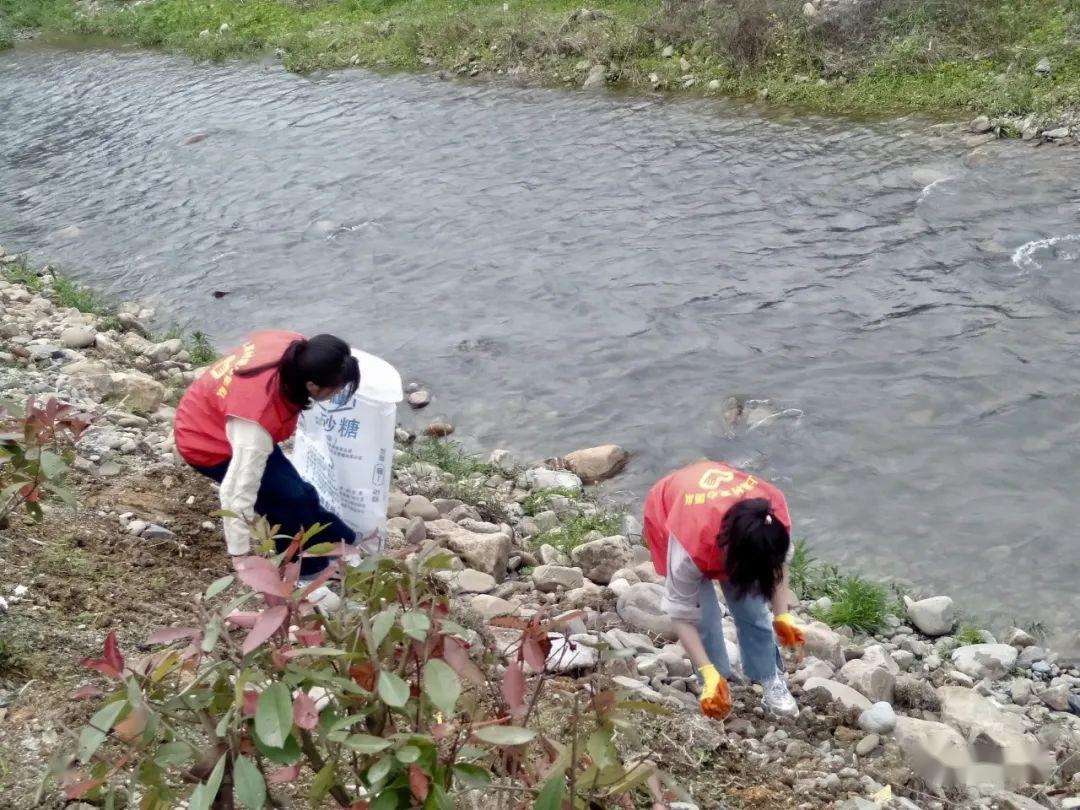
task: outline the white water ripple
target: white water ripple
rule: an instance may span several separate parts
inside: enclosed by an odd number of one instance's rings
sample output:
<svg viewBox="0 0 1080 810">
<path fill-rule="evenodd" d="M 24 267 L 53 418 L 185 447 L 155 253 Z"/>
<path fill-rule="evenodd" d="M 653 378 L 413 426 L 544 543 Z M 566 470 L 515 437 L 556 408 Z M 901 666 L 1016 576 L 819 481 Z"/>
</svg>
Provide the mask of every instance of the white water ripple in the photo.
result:
<svg viewBox="0 0 1080 810">
<path fill-rule="evenodd" d="M 1012 262 L 1021 270 L 1036 269 L 1042 269 L 1041 265 L 1034 259 L 1034 254 L 1043 249 L 1050 248 L 1062 243 L 1080 242 L 1080 234 L 1067 234 L 1028 242 L 1016 249 L 1012 256 Z M 1065 258 L 1072 260 L 1078 257 L 1069 253 Z"/>
</svg>

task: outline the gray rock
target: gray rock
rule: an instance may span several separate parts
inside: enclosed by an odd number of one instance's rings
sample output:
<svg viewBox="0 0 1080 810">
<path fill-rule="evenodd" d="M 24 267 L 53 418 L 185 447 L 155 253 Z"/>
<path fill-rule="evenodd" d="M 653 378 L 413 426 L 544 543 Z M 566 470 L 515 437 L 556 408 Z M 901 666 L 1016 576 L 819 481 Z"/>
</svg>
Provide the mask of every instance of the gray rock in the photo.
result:
<svg viewBox="0 0 1080 810">
<path fill-rule="evenodd" d="M 892 701 L 894 696 L 895 676 L 889 669 L 874 662 L 863 659 L 857 659 L 847 662 L 841 669 L 839 675 L 840 679 L 874 702 L 883 701 L 888 702 Z"/>
<path fill-rule="evenodd" d="M 835 674 L 835 668 L 830 664 L 814 657 L 810 656 L 804 660 L 792 678 L 793 683 L 801 684 L 812 678 L 831 679 Z"/>
<path fill-rule="evenodd" d="M 554 565 L 568 567 L 570 566 L 570 559 L 565 553 L 550 544 L 545 543 L 540 546 L 538 552 L 539 558 L 544 565 Z"/>
<path fill-rule="evenodd" d="M 612 536 L 584 543 L 572 549 L 571 558 L 574 565 L 580 567 L 588 579 L 599 584 L 608 584 L 611 580 L 614 572 L 630 564 L 633 560 L 632 550 L 626 538 L 619 536 Z"/>
<path fill-rule="evenodd" d="M 1052 71 L 1052 65 L 1050 59 L 1047 57 L 1041 57 L 1035 65 L 1034 71 L 1041 76 L 1049 76 Z"/>
<path fill-rule="evenodd" d="M 895 737 L 907 765 L 925 782 L 933 788 L 951 787 L 963 784 L 970 767 L 970 755 L 964 738 L 954 729 L 942 723 L 899 716 L 895 733 Z"/>
<path fill-rule="evenodd" d="M 487 594 L 496 587 L 495 579 L 490 574 L 472 569 L 467 568 L 457 572 L 439 572 L 450 574 L 451 578 L 449 584 L 452 593 L 459 594 L 469 593 L 482 594 Z"/>
<path fill-rule="evenodd" d="M 855 753 L 859 756 L 864 757 L 877 748 L 880 743 L 880 736 L 874 732 L 861 739 L 855 748 Z M 894 724 L 895 726 L 895 717 Z"/>
<path fill-rule="evenodd" d="M 589 70 L 588 74 L 582 86 L 583 90 L 590 90 L 602 88 L 606 82 L 606 66 L 599 64 L 592 66 Z"/>
<path fill-rule="evenodd" d="M 61 332 L 60 339 L 61 345 L 70 349 L 78 349 L 87 348 L 95 345 L 96 331 L 91 327 L 83 325 L 68 327 Z"/>
<path fill-rule="evenodd" d="M 410 520 L 404 531 L 404 539 L 407 545 L 419 545 L 427 538 L 425 521 L 421 518 L 417 517 Z"/>
<path fill-rule="evenodd" d="M 846 685 L 830 679 L 816 678 L 809 678 L 803 685 L 804 693 L 812 692 L 817 689 L 823 689 L 832 701 L 840 704 L 848 709 L 864 711 L 872 706 L 871 701 L 863 695 Z"/>
<path fill-rule="evenodd" d="M 844 652 L 845 639 L 822 622 L 815 622 L 803 627 L 805 642 L 805 654 L 819 659 L 837 668 L 842 667 L 845 662 Z"/>
<path fill-rule="evenodd" d="M 175 538 L 175 533 L 164 527 L 157 524 L 149 524 L 141 533 L 141 537 L 150 540 L 161 540 Z"/>
<path fill-rule="evenodd" d="M 992 129 L 992 123 L 989 117 L 984 115 L 976 118 L 969 123 L 969 130 L 974 133 L 981 134 L 988 132 Z"/>
<path fill-rule="evenodd" d="M 1070 133 L 1069 127 L 1059 127 L 1042 132 L 1044 137 L 1050 140 L 1061 140 L 1069 137 Z"/>
<path fill-rule="evenodd" d="M 432 399 L 430 392 L 423 390 L 418 390 L 409 394 L 407 400 L 409 405 L 414 409 L 421 409 L 426 407 L 431 403 Z"/>
<path fill-rule="evenodd" d="M 1044 660 L 1047 655 L 1046 651 L 1041 647 L 1035 645 L 1024 648 L 1019 654 L 1015 665 L 1022 669 L 1030 669 L 1037 662 Z"/>
<path fill-rule="evenodd" d="M 906 650 L 895 650 L 890 653 L 891 658 L 898 666 L 900 670 L 905 671 L 910 670 L 914 663 L 916 657 L 913 653 Z"/>
<path fill-rule="evenodd" d="M 478 594 L 472 598 L 470 605 L 475 612 L 487 621 L 502 616 L 514 615 L 519 609 L 517 605 L 505 599 L 488 594 Z"/>
<path fill-rule="evenodd" d="M 935 637 L 944 635 L 950 632 L 955 625 L 956 619 L 953 600 L 946 596 L 938 596 L 918 601 L 906 600 L 907 615 L 917 629 L 925 635 Z"/>
<path fill-rule="evenodd" d="M 976 644 L 962 647 L 954 651 L 951 658 L 952 662 L 957 669 L 975 679 L 989 678 L 996 679 L 1008 673 L 1016 663 L 1019 652 L 1012 646 L 1001 644 Z"/>
<path fill-rule="evenodd" d="M 543 533 L 550 532 L 559 528 L 560 524 L 558 515 L 553 510 L 546 510 L 540 512 L 533 516 L 533 522 L 535 523 L 538 533 Z"/>
<path fill-rule="evenodd" d="M 438 520 L 441 516 L 438 510 L 427 497 L 420 495 L 412 495 L 408 500 L 403 510 L 403 516 L 410 518 L 420 518 L 426 521 L 431 521 Z"/>
<path fill-rule="evenodd" d="M 633 585 L 618 598 L 617 613 L 631 627 L 673 640 L 676 636 L 671 620 L 660 608 L 660 601 L 663 595 L 663 589 L 660 585 L 645 582 Z"/>
<path fill-rule="evenodd" d="M 400 491 L 392 491 L 388 496 L 387 518 L 392 518 L 402 516 L 406 505 L 410 497 Z"/>
<path fill-rule="evenodd" d="M 581 479 L 574 473 L 566 471 L 559 471 L 541 467 L 528 469 L 525 474 L 526 481 L 533 490 L 554 489 L 564 489 L 574 492 L 579 492 L 583 489 Z"/>
<path fill-rule="evenodd" d="M 601 446 L 574 451 L 568 454 L 564 460 L 569 470 L 578 475 L 583 483 L 590 484 L 605 480 L 612 477 L 622 470 L 629 459 L 629 453 L 623 448 L 617 445 L 610 444 Z"/>
<path fill-rule="evenodd" d="M 1070 710 L 1069 698 L 1071 693 L 1069 686 L 1065 684 L 1061 684 L 1048 688 L 1040 694 L 1040 698 L 1046 706 L 1055 711 L 1066 712 Z"/>
<path fill-rule="evenodd" d="M 146 521 L 137 519 L 128 522 L 126 529 L 129 534 L 136 536 L 141 536 L 145 530 L 149 527 L 149 523 Z"/>
<path fill-rule="evenodd" d="M 891 705 L 885 702 L 877 702 L 861 713 L 858 722 L 861 729 L 867 732 L 879 734 L 890 734 L 895 728 L 897 720 L 896 715 Z"/>
<path fill-rule="evenodd" d="M 541 565 L 534 569 L 531 576 L 532 583 L 537 590 L 547 593 L 556 591 L 560 589 L 569 590 L 583 587 L 584 578 L 581 569 L 555 565 Z"/>
<path fill-rule="evenodd" d="M 492 575 L 498 583 L 505 579 L 511 548 L 511 537 L 503 532 L 491 534 L 472 532 L 447 519 L 441 519 L 427 523 L 428 537 L 444 544 L 462 558 L 471 567 Z"/>
<path fill-rule="evenodd" d="M 1024 678 L 1016 678 L 1010 686 L 1010 696 L 1014 704 L 1021 706 L 1026 706 L 1031 702 L 1033 691 L 1033 683 L 1030 679 Z"/>
<path fill-rule="evenodd" d="M 1004 642 L 1021 650 L 1036 645 L 1036 640 L 1029 633 L 1019 628 L 1013 627 L 1007 631 Z"/>
<path fill-rule="evenodd" d="M 899 708 L 936 712 L 940 710 L 940 700 L 932 684 L 926 679 L 910 675 L 900 675 L 895 680 L 893 705 Z"/>
</svg>

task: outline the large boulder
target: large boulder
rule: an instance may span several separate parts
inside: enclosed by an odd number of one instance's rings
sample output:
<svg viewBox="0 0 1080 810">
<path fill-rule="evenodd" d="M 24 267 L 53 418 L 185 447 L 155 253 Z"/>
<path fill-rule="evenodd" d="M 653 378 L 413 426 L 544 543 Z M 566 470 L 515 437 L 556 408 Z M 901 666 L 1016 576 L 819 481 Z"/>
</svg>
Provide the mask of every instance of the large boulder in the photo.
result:
<svg viewBox="0 0 1080 810">
<path fill-rule="evenodd" d="M 965 784 L 970 770 L 971 760 L 967 744 L 959 732 L 945 724 L 900 716 L 897 720 L 895 738 L 901 750 L 906 764 L 925 782 L 933 788 L 949 788 Z"/>
<path fill-rule="evenodd" d="M 577 475 L 583 483 L 590 484 L 605 480 L 617 474 L 626 464 L 629 459 L 629 453 L 619 445 L 611 444 L 579 450 L 567 454 L 564 460 L 567 468 Z"/>
<path fill-rule="evenodd" d="M 163 402 L 166 390 L 162 384 L 148 375 L 136 370 L 129 370 L 110 374 L 110 396 L 131 412 L 146 415 L 153 414 Z"/>
<path fill-rule="evenodd" d="M 908 617 L 919 631 L 925 635 L 933 637 L 945 635 L 953 629 L 956 619 L 953 600 L 946 596 L 937 596 L 915 602 L 909 598 L 905 599 Z"/>
<path fill-rule="evenodd" d="M 74 325 L 66 328 L 61 332 L 60 339 L 61 345 L 70 349 L 77 349 L 88 348 L 95 345 L 96 337 L 96 332 L 93 327 L 86 325 Z"/>
<path fill-rule="evenodd" d="M 473 597 L 470 603 L 471 609 L 488 622 L 497 617 L 514 615 L 519 609 L 516 604 L 505 599 L 488 594 L 480 594 Z"/>
<path fill-rule="evenodd" d="M 1018 656 L 1017 648 L 1004 644 L 991 644 L 985 643 L 964 646 L 959 648 L 952 653 L 951 659 L 954 666 L 960 671 L 976 680 L 984 678 L 998 679 L 1008 673 L 1016 663 Z"/>
<path fill-rule="evenodd" d="M 539 565 L 533 571 L 531 577 L 534 587 L 541 592 L 553 592 L 559 590 L 570 590 L 582 587 L 584 580 L 582 572 L 579 568 L 568 567 L 555 565 Z"/>
<path fill-rule="evenodd" d="M 676 638 L 676 634 L 670 618 L 661 609 L 660 604 L 664 589 L 660 585 L 646 582 L 641 582 L 633 585 L 620 596 L 617 603 L 617 614 L 632 628 L 670 639 Z"/>
<path fill-rule="evenodd" d="M 577 546 L 570 553 L 574 565 L 580 567 L 585 577 L 594 582 L 605 585 L 610 582 L 614 573 L 633 562 L 633 553 L 627 539 L 621 536 L 612 536 L 591 541 Z"/>
<path fill-rule="evenodd" d="M 439 519 L 426 524 L 428 536 L 458 554 L 470 567 L 491 575 L 497 582 L 501 582 L 506 576 L 511 547 L 511 537 L 503 531 L 495 533 L 482 533 L 470 531 L 447 519 Z"/>
<path fill-rule="evenodd" d="M 938 689 L 942 720 L 959 730 L 972 744 L 973 750 L 980 765 L 977 772 L 983 773 L 990 771 L 1010 785 L 1021 785 L 1043 781 L 1047 777 L 1050 765 L 1034 738 L 1026 734 L 1024 724 L 1020 717 L 1003 710 L 977 692 L 963 687 L 946 686 Z"/>
<path fill-rule="evenodd" d="M 809 693 L 819 689 L 827 693 L 831 701 L 839 704 L 847 709 L 865 711 L 871 707 L 871 701 L 863 695 L 846 685 L 834 680 L 817 677 L 812 677 L 807 679 L 803 685 L 803 693 Z"/>
<path fill-rule="evenodd" d="M 845 662 L 844 652 L 845 639 L 822 622 L 814 622 L 803 627 L 805 642 L 805 655 L 814 657 L 831 665 L 835 668 L 841 668 Z"/>
</svg>

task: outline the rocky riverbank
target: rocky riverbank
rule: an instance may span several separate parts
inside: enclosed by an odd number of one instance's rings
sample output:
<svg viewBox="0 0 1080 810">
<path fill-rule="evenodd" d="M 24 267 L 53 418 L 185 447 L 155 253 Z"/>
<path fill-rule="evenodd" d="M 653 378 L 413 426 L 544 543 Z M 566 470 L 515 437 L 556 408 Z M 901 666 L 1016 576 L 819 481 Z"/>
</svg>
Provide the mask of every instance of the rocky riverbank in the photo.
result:
<svg viewBox="0 0 1080 810">
<path fill-rule="evenodd" d="M 626 461 L 625 451 L 608 446 L 523 465 L 498 449 L 482 460 L 462 455 L 448 444 L 400 429 L 387 527 L 390 548 L 449 549 L 457 562 L 438 576 L 497 648 L 513 644 L 517 631 L 489 624 L 499 616 L 527 617 L 544 608 L 583 610 L 567 639 L 555 643 L 546 667 L 560 677 L 576 678 L 599 668 L 621 688 L 672 711 L 670 717 L 647 721 L 641 745 L 696 806 L 799 807 L 1080 808 L 1080 669 L 1021 630 L 973 644 L 957 640 L 957 607 L 944 595 L 911 601 L 878 632 L 862 634 L 812 618 L 832 615 L 820 599 L 804 601 L 795 612 L 807 627 L 806 657 L 789 663 L 790 679 L 802 710 L 794 720 L 767 717 L 751 684 L 734 686 L 734 714 L 724 725 L 703 719 L 697 709 L 697 680 L 659 606 L 660 584 L 632 517 L 611 513 L 589 496 L 586 484 L 614 475 Z M 181 390 L 197 373 L 183 338 L 155 339 L 146 325 L 151 313 L 131 304 L 109 312 L 81 300 L 83 310 L 58 304 L 58 279 L 48 272 L 33 273 L 0 252 L 9 273 L 0 283 L 0 399 L 54 396 L 84 412 L 94 424 L 79 444 L 73 472 L 81 501 L 77 511 L 49 504 L 42 525 L 15 519 L 1 532 L 0 637 L 7 646 L 0 663 L 0 746 L 13 783 L 14 807 L 30 807 L 34 783 L 63 729 L 78 723 L 80 708 L 64 699 L 82 681 L 74 661 L 100 648 L 106 627 L 115 627 L 128 644 L 140 644 L 148 627 L 177 622 L 191 607 L 190 595 L 228 568 L 217 527 L 207 516 L 215 507 L 211 487 L 180 464 L 170 444 L 172 406 Z M 623 656 L 601 663 L 595 645 L 597 639 Z M 733 660 L 739 660 L 731 618 L 724 620 Z"/>
</svg>

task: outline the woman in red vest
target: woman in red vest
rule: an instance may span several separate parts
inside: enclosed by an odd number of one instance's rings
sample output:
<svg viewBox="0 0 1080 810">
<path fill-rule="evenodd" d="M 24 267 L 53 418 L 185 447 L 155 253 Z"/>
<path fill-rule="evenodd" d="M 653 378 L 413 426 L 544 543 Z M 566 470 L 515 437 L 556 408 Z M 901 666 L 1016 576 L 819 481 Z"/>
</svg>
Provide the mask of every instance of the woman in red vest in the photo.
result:
<svg viewBox="0 0 1080 810">
<path fill-rule="evenodd" d="M 335 515 L 321 507 L 315 488 L 303 480 L 278 445 L 294 434 L 300 412 L 343 391 L 350 397 L 360 382 L 359 366 L 347 343 L 331 335 L 320 335 L 307 339 L 297 333 L 282 331 L 255 332 L 240 346 L 226 353 L 184 392 L 175 417 L 174 442 L 181 457 L 195 469 L 219 483 L 221 508 L 237 516 L 223 519 L 228 552 L 232 557 L 249 554 L 251 539 L 248 521 L 258 514 L 279 527 L 279 536 L 289 538 L 317 523 L 327 526 L 318 537 L 327 541 L 355 543 L 355 532 Z M 310 579 L 329 564 L 327 559 L 313 557 L 302 559 L 300 577 Z M 287 539 L 278 540 L 279 551 L 289 544 Z"/>
<path fill-rule="evenodd" d="M 706 715 L 723 719 L 732 707 L 726 679 L 731 674 L 715 583 L 719 584 L 735 623 L 744 674 L 762 685 L 764 708 L 778 715 L 797 715 L 798 708 L 785 683 L 776 638 L 786 647 L 802 646 L 803 636 L 788 612 L 788 567 L 791 525 L 786 502 L 780 490 L 755 476 L 719 462 L 702 461 L 679 470 L 659 481 L 649 492 L 644 507 L 644 534 L 655 568 L 666 579 L 661 606 L 672 619 L 681 643 L 702 679 L 701 708 Z"/>
</svg>

